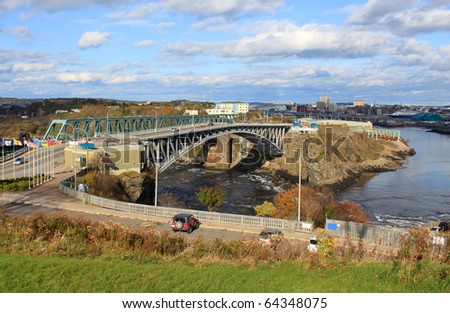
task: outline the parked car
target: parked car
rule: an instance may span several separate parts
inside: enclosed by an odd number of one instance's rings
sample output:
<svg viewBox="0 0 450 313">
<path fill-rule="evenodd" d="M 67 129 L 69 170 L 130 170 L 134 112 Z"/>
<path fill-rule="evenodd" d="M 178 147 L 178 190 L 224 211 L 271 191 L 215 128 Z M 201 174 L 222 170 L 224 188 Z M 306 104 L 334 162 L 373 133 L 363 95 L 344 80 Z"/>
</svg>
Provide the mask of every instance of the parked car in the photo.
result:
<svg viewBox="0 0 450 313">
<path fill-rule="evenodd" d="M 18 165 L 23 164 L 27 163 L 26 162 L 26 160 L 24 158 L 20 157 L 21 158 L 16 158 L 14 162 L 14 164 Z"/>
<path fill-rule="evenodd" d="M 89 191 L 89 189 L 87 185 L 85 184 L 80 183 L 79 185 L 78 183 L 78 191 L 81 192 L 88 193 Z"/>
<path fill-rule="evenodd" d="M 443 228 L 441 224 L 438 225 L 440 226 L 433 226 L 430 231 L 430 232 L 432 239 L 432 244 L 435 245 L 444 245 L 446 240 L 443 233 Z"/>
<path fill-rule="evenodd" d="M 271 245 L 275 244 L 279 242 L 283 236 L 283 233 L 278 229 L 264 228 L 260 233 L 258 237 L 258 240 L 266 244 Z"/>
<path fill-rule="evenodd" d="M 172 218 L 171 223 L 172 230 L 173 232 L 180 231 L 185 231 L 190 234 L 194 230 L 200 227 L 200 221 L 191 214 L 187 214 L 181 213 L 176 215 Z"/>
<path fill-rule="evenodd" d="M 309 252 L 316 253 L 317 251 L 317 238 L 314 234 L 310 239 L 308 246 L 308 248 L 307 246 Z"/>
</svg>

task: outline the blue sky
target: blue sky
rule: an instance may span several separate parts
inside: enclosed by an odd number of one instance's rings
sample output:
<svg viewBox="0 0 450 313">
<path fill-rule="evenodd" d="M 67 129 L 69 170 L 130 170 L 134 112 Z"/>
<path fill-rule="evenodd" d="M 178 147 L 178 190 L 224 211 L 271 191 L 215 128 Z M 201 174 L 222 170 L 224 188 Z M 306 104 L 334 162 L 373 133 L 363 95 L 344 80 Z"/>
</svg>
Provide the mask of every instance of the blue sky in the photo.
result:
<svg viewBox="0 0 450 313">
<path fill-rule="evenodd" d="M 368 103 L 441 105 L 450 103 L 450 0 L 370 0 L 366 1 L 338 0 L 300 1 L 276 0 L 168 0 L 164 1 L 112 0 L 8 0 L 0 2 L 0 97 L 40 98 L 45 97 L 97 97 L 136 100 L 169 100 L 182 99 L 216 101 L 226 100 L 310 103 L 327 94 L 335 102 L 364 100 Z"/>
</svg>

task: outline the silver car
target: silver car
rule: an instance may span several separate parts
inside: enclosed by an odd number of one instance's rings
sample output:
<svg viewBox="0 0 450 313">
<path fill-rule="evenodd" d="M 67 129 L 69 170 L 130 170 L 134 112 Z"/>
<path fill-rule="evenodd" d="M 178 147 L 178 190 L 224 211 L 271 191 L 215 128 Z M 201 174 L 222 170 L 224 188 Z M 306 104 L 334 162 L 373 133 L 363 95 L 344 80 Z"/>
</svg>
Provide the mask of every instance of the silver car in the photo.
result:
<svg viewBox="0 0 450 313">
<path fill-rule="evenodd" d="M 20 157 L 21 158 L 16 158 L 14 162 L 14 164 L 18 165 L 23 164 L 27 163 L 26 162 L 26 160 L 24 158 Z"/>
</svg>

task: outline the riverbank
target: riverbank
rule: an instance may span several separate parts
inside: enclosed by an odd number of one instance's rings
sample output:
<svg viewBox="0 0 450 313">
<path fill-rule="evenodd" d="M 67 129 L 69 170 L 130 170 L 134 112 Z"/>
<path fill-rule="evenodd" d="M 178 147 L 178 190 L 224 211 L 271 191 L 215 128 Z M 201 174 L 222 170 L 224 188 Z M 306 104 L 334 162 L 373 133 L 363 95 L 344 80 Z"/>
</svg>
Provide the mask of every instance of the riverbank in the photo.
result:
<svg viewBox="0 0 450 313">
<path fill-rule="evenodd" d="M 440 126 L 438 127 L 431 127 L 430 132 L 434 132 L 436 133 L 450 135 L 450 126 Z"/>
<path fill-rule="evenodd" d="M 447 159 L 450 152 L 450 136 L 427 131 L 423 128 L 413 127 L 415 128 L 403 128 L 400 132 L 410 146 L 414 147 L 415 155 L 405 159 L 402 169 L 373 175 L 368 178 L 364 173 L 357 183 L 341 191 L 336 195 L 338 200 L 352 200 L 362 205 L 365 211 L 369 213 L 372 221 L 383 224 L 400 226 L 423 225 L 429 220 L 446 221 L 450 220 L 450 196 L 447 189 L 450 184 L 450 164 Z"/>
</svg>

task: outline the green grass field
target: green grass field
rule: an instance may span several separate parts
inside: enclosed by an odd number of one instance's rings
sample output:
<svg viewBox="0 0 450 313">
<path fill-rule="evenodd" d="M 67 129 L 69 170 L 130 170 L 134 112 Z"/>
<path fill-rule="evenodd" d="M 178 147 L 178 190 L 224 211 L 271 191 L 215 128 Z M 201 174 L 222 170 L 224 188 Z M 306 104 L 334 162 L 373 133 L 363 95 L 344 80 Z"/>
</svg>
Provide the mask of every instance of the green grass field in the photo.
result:
<svg viewBox="0 0 450 313">
<path fill-rule="evenodd" d="M 378 292 L 393 292 L 397 293 L 410 292 L 450 292 L 449 265 L 425 265 L 396 266 L 392 263 L 367 263 L 331 268 L 308 268 L 306 263 L 284 262 L 271 265 L 259 265 L 254 267 L 247 265 L 235 265 L 224 262 L 211 262 L 203 264 L 191 264 L 185 260 L 159 261 L 144 263 L 122 260 L 83 259 L 60 257 L 37 257 L 0 254 L 0 292 L 57 292 L 82 293 L 125 292 L 146 292 L 161 293 L 184 292 L 202 293 L 211 292 L 227 293 L 268 292 L 274 293 L 321 292 L 373 293 Z"/>
</svg>

